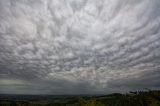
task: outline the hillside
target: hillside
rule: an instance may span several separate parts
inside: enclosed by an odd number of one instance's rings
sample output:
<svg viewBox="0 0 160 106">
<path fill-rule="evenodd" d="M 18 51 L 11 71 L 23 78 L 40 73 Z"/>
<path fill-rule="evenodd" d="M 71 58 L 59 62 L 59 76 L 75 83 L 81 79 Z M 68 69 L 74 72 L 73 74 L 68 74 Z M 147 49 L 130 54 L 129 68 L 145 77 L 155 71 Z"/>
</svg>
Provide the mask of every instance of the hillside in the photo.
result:
<svg viewBox="0 0 160 106">
<path fill-rule="evenodd" d="M 141 91 L 131 92 L 124 94 L 116 93 L 108 95 L 93 96 L 75 95 L 66 96 L 60 95 L 62 96 L 43 95 L 39 96 L 41 95 L 0 95 L 0 106 L 160 106 L 160 91 L 156 90 L 152 91 Z"/>
</svg>

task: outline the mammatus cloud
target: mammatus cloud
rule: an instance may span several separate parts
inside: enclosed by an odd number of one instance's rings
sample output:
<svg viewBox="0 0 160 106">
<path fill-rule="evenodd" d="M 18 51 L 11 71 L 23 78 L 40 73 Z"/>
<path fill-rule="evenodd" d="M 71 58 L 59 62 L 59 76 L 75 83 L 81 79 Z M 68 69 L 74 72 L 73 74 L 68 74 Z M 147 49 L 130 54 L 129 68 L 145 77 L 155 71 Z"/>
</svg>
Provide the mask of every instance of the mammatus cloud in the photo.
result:
<svg viewBox="0 0 160 106">
<path fill-rule="evenodd" d="M 64 94 L 101 93 L 120 92 L 147 88 L 156 89 L 160 88 L 160 11 L 160 0 L 100 0 L 0 0 L 0 93 L 25 93 Z"/>
</svg>

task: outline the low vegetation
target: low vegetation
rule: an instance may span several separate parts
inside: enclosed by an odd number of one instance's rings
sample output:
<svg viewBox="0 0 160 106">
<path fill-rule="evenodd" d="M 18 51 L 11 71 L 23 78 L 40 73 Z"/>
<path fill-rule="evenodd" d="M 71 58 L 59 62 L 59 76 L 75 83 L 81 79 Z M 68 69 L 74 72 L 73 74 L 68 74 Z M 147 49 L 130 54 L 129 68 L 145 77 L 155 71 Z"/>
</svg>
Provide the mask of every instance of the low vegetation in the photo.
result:
<svg viewBox="0 0 160 106">
<path fill-rule="evenodd" d="M 135 91 L 137 92 L 132 92 L 125 94 L 121 94 L 117 93 L 108 95 L 96 96 L 63 96 L 59 97 L 53 96 L 36 96 L 34 97 L 30 96 L 26 97 L 23 95 L 20 96 L 16 95 L 12 96 L 8 95 L 1 95 L 0 98 L 0 106 L 160 106 L 160 91 Z"/>
</svg>

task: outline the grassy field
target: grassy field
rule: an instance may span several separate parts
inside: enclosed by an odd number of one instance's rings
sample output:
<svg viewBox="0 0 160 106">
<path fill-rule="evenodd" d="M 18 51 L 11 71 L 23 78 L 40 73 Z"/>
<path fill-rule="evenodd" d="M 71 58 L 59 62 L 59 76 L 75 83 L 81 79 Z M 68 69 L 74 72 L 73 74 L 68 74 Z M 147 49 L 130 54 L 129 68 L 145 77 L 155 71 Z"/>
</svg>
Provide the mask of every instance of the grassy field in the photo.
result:
<svg viewBox="0 0 160 106">
<path fill-rule="evenodd" d="M 77 95 L 70 95 L 68 96 L 64 95 L 59 96 L 45 95 L 0 95 L 0 106 L 160 106 L 160 91 L 156 90 L 158 91 L 139 91 L 122 94 L 116 93 L 108 95 L 93 96 Z"/>
</svg>

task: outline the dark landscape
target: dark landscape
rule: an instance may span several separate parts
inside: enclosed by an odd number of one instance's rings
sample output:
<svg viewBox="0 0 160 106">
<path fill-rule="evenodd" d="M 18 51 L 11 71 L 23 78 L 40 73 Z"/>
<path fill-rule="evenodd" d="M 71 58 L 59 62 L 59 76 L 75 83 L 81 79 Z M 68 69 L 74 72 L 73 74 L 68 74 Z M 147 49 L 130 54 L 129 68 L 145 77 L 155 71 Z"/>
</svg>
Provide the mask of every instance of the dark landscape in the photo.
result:
<svg viewBox="0 0 160 106">
<path fill-rule="evenodd" d="M 130 92 L 125 94 L 115 93 L 107 95 L 99 95 L 95 96 L 91 95 L 9 95 L 1 94 L 0 97 L 0 106 L 160 106 L 160 91 L 158 90 L 154 90 L 150 91 L 142 91 Z"/>
</svg>

